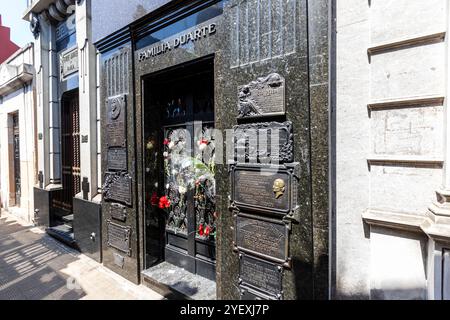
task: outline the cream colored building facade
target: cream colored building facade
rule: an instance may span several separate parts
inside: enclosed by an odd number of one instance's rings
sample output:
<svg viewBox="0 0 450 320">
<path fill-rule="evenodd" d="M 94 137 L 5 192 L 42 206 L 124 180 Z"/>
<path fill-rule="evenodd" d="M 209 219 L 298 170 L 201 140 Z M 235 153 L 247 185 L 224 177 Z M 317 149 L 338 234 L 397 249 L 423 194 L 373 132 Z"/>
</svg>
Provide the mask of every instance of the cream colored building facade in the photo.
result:
<svg viewBox="0 0 450 320">
<path fill-rule="evenodd" d="M 450 7 L 447 0 L 350 0 L 338 1 L 336 3 L 336 72 L 335 171 L 336 175 L 335 200 L 334 252 L 330 251 L 332 258 L 332 297 L 340 299 L 352 298 L 375 299 L 450 299 L 450 121 L 448 80 L 450 75 L 449 60 L 450 55 L 448 38 Z"/>
<path fill-rule="evenodd" d="M 34 84 L 33 80 L 34 68 L 34 58 L 33 43 L 20 49 L 5 61 L 0 67 L 0 195 L 1 207 L 16 215 L 27 222 L 33 222 L 34 215 L 33 194 L 33 189 L 36 179 L 35 122 Z"/>
</svg>

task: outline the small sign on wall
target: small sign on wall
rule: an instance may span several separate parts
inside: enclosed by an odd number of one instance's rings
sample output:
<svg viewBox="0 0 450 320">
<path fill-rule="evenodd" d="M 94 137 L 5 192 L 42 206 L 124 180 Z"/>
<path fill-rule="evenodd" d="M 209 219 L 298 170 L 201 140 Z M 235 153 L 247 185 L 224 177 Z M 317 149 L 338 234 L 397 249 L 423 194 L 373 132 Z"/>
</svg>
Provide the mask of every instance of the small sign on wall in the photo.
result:
<svg viewBox="0 0 450 320">
<path fill-rule="evenodd" d="M 60 56 L 60 74 L 61 78 L 65 78 L 70 75 L 77 72 L 78 70 L 78 48 L 74 48 L 69 51 L 63 52 Z"/>
</svg>

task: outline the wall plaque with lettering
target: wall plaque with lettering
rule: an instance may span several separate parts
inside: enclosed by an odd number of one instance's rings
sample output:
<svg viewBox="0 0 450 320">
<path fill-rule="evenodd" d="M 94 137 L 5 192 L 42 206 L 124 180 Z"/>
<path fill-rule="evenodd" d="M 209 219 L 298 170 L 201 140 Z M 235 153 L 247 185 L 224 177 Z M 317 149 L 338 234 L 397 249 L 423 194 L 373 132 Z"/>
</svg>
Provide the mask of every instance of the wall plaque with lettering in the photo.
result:
<svg viewBox="0 0 450 320">
<path fill-rule="evenodd" d="M 124 222 L 126 221 L 127 214 L 125 206 L 118 204 L 114 204 L 113 202 L 110 207 L 110 214 L 112 219 Z"/>
<path fill-rule="evenodd" d="M 234 141 L 234 159 L 241 163 L 244 162 L 274 164 L 293 162 L 294 158 L 293 151 L 294 147 L 292 122 L 288 121 L 282 123 L 278 122 L 270 122 L 254 123 L 237 125 L 233 127 Z"/>
<path fill-rule="evenodd" d="M 107 155 L 107 166 L 108 170 L 112 170 L 125 171 L 127 170 L 127 149 L 125 148 L 108 148 Z"/>
<path fill-rule="evenodd" d="M 107 219 L 107 245 L 115 248 L 131 256 L 130 239 L 131 227 L 125 227 L 114 223 Z"/>
<path fill-rule="evenodd" d="M 231 181 L 232 185 L 231 202 L 232 207 L 238 209 L 245 209 L 261 213 L 280 216 L 289 220 L 298 220 L 297 187 L 299 176 L 299 163 L 291 163 L 290 164 L 269 166 L 248 164 L 231 164 Z"/>
<path fill-rule="evenodd" d="M 107 147 L 127 147 L 126 128 L 126 110 L 127 104 L 126 95 L 120 95 L 118 96 L 108 98 L 107 105 L 106 137 L 106 143 Z"/>
<path fill-rule="evenodd" d="M 265 77 L 261 77 L 256 80 L 249 83 L 249 84 L 238 87 L 238 118 L 262 117 L 264 116 L 285 115 L 285 79 L 277 73 L 272 73 Z"/>
<path fill-rule="evenodd" d="M 284 222 L 274 220 L 270 220 L 244 214 L 236 215 L 235 242 L 238 249 L 241 251 L 249 253 L 271 260 L 282 263 L 286 263 L 288 260 L 288 242 L 289 230 Z"/>
<path fill-rule="evenodd" d="M 280 298 L 282 294 L 282 282 L 283 268 L 273 263 L 265 261 L 261 259 L 247 255 L 241 253 L 239 263 L 239 272 L 240 270 L 239 279 L 240 285 L 248 286 L 257 290 Z"/>
<path fill-rule="evenodd" d="M 132 205 L 132 179 L 127 173 L 123 173 L 115 172 L 117 173 L 107 172 L 105 175 L 105 182 L 103 186 L 104 200 L 109 201 L 115 201 L 123 203 L 130 206 Z"/>
<path fill-rule="evenodd" d="M 70 51 L 66 51 L 61 54 L 60 57 L 60 70 L 61 78 L 64 78 L 78 71 L 78 48 L 73 48 L 75 49 L 70 49 Z"/>
</svg>

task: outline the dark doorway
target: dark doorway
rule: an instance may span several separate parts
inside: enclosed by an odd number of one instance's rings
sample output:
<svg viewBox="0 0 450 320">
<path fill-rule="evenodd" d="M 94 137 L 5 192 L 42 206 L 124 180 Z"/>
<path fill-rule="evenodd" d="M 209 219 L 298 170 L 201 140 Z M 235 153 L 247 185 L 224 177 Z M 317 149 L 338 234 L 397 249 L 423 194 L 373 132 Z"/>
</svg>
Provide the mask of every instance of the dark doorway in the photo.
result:
<svg viewBox="0 0 450 320">
<path fill-rule="evenodd" d="M 15 206 L 20 206 L 21 198 L 21 183 L 20 160 L 20 145 L 19 122 L 19 117 L 18 113 L 12 114 L 13 132 L 13 161 L 14 177 L 15 199 Z"/>
<path fill-rule="evenodd" d="M 78 89 L 64 94 L 61 100 L 61 158 L 62 180 L 62 189 L 55 193 L 52 203 L 53 210 L 50 219 L 50 223 L 51 227 L 47 232 L 70 245 L 74 245 L 73 226 L 73 197 L 81 191 L 80 162 L 80 127 L 79 106 Z"/>
<path fill-rule="evenodd" d="M 214 159 L 215 148 L 214 137 L 214 78 L 213 57 L 150 75 L 144 81 L 144 150 L 146 234 L 146 267 L 149 268 L 163 260 L 209 279 L 215 279 L 215 239 L 216 229 Z"/>
</svg>

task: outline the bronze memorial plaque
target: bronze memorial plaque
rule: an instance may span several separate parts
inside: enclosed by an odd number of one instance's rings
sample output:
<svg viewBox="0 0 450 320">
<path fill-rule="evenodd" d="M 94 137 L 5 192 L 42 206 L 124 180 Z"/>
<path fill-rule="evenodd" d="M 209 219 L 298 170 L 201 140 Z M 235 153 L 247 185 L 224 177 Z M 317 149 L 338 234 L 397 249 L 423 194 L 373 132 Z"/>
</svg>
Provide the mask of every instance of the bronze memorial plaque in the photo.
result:
<svg viewBox="0 0 450 320">
<path fill-rule="evenodd" d="M 110 212 L 111 218 L 120 221 L 125 222 L 127 216 L 126 207 L 122 205 L 113 203 L 110 207 Z"/>
<path fill-rule="evenodd" d="M 265 77 L 261 77 L 256 80 L 249 83 L 249 84 L 238 87 L 238 118 L 245 118 L 279 115 L 285 115 L 285 79 L 280 75 L 276 73 L 272 73 Z"/>
<path fill-rule="evenodd" d="M 234 159 L 241 163 L 246 162 L 256 163 L 275 164 L 294 162 L 294 156 L 293 151 L 294 147 L 292 122 L 287 121 L 282 123 L 278 122 L 270 122 L 254 123 L 237 125 L 233 127 Z"/>
<path fill-rule="evenodd" d="M 237 248 L 241 251 L 253 254 L 268 259 L 283 263 L 287 261 L 288 257 L 288 237 L 289 231 L 285 223 L 282 222 L 268 221 L 259 217 L 257 219 L 247 215 L 237 215 L 236 218 L 235 240 Z"/>
<path fill-rule="evenodd" d="M 240 272 L 239 277 L 239 281 L 241 285 L 247 286 L 262 292 L 276 296 L 281 296 L 282 292 L 282 280 L 283 268 L 273 263 L 268 262 L 261 259 L 242 254 L 240 254 L 239 267 Z"/>
<path fill-rule="evenodd" d="M 115 248 L 131 256 L 130 239 L 131 227 L 125 227 L 114 223 L 107 219 L 107 245 Z"/>
<path fill-rule="evenodd" d="M 281 215 L 286 218 L 297 219 L 297 210 L 298 212 L 296 185 L 298 182 L 298 163 L 293 163 L 280 166 L 272 166 L 241 164 L 236 164 L 231 166 L 232 197 L 231 202 L 231 206 L 238 209 L 245 209 L 262 213 L 267 213 L 273 215 Z"/>
<path fill-rule="evenodd" d="M 125 148 L 108 148 L 107 155 L 107 166 L 108 170 L 126 171 L 127 169 L 127 149 Z"/>
<path fill-rule="evenodd" d="M 107 147 L 127 147 L 126 128 L 126 105 L 127 107 L 126 95 L 120 95 L 118 96 L 108 98 L 107 107 L 106 135 L 106 143 Z"/>
<path fill-rule="evenodd" d="M 105 182 L 103 188 L 104 200 L 109 201 L 115 201 L 123 203 L 130 206 L 132 205 L 132 178 L 126 173 L 117 173 L 107 172 L 105 175 Z"/>
</svg>

